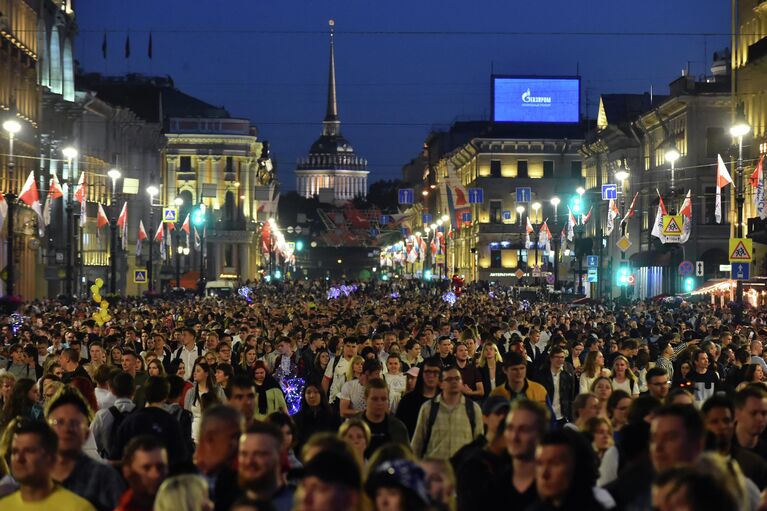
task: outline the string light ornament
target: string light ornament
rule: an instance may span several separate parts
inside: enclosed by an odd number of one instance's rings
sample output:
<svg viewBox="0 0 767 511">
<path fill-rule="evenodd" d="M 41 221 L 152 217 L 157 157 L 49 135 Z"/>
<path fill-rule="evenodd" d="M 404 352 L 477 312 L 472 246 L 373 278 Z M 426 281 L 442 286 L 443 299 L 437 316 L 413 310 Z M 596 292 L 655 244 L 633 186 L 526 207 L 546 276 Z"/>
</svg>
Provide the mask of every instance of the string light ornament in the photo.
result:
<svg viewBox="0 0 767 511">
<path fill-rule="evenodd" d="M 336 299 L 340 297 L 341 293 L 340 289 L 339 289 L 335 287 L 332 287 L 328 289 L 327 296 L 328 300 Z"/>
<path fill-rule="evenodd" d="M 449 303 L 451 307 L 452 306 L 454 305 L 457 299 L 457 298 L 456 294 L 452 291 L 448 291 L 442 295 L 442 299 L 443 301 Z"/>
<path fill-rule="evenodd" d="M 245 298 L 248 303 L 252 302 L 252 298 L 253 292 L 248 286 L 242 286 L 242 287 L 238 289 L 238 295 L 244 298 Z"/>
<path fill-rule="evenodd" d="M 400 295 L 398 292 L 394 292 L 390 294 L 390 297 L 393 299 L 397 299 L 401 296 Z"/>
<path fill-rule="evenodd" d="M 340 297 L 342 294 L 346 297 L 350 296 L 351 293 L 356 292 L 359 288 L 357 284 L 348 286 L 346 285 L 342 285 L 339 287 L 329 287 L 327 294 L 328 300 L 336 299 Z"/>
<path fill-rule="evenodd" d="M 489 292 L 489 296 L 491 299 L 495 298 L 494 292 L 492 291 Z"/>
<path fill-rule="evenodd" d="M 23 325 L 25 318 L 22 314 L 16 313 L 12 313 L 10 316 L 10 323 L 12 332 L 14 336 L 18 334 L 19 331 Z"/>
<path fill-rule="evenodd" d="M 275 369 L 274 376 L 284 393 L 289 415 L 294 415 L 300 410 L 302 397 L 305 386 L 305 380 L 297 376 L 297 365 L 290 358 L 282 356 L 280 365 Z"/>
</svg>

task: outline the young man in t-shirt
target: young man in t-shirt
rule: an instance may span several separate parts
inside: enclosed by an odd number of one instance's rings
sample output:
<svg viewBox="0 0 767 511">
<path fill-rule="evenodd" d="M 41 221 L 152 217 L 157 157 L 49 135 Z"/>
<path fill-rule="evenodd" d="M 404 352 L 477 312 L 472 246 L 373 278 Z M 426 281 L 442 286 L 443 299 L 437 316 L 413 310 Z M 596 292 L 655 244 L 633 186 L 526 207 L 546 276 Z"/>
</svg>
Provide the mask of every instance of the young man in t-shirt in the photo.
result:
<svg viewBox="0 0 767 511">
<path fill-rule="evenodd" d="M 358 342 L 356 338 L 351 336 L 344 339 L 342 351 L 342 356 L 333 360 L 327 367 L 322 382 L 323 390 L 327 393 L 328 399 L 331 404 L 337 399 L 342 387 L 346 380 L 346 374 L 352 359 L 357 353 Z"/>
</svg>

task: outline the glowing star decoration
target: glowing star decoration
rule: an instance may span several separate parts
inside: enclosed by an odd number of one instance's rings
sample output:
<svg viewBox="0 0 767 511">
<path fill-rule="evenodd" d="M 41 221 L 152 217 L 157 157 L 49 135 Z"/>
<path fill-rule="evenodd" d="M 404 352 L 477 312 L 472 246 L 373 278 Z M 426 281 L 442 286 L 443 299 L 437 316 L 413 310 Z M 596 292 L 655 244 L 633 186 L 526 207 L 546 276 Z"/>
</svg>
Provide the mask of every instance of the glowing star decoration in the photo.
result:
<svg viewBox="0 0 767 511">
<path fill-rule="evenodd" d="M 17 335 L 20 329 L 23 325 L 25 318 L 26 317 L 18 313 L 12 313 L 10 316 L 11 329 L 14 335 Z"/>
<path fill-rule="evenodd" d="M 284 393 L 289 415 L 294 415 L 300 410 L 302 397 L 305 384 L 304 379 L 297 376 L 297 364 L 289 358 L 283 356 L 279 365 L 274 372 L 274 376 Z"/>
<path fill-rule="evenodd" d="M 253 292 L 250 288 L 246 286 L 242 286 L 242 287 L 238 289 L 238 295 L 243 297 L 244 298 L 245 298 L 248 303 L 252 302 L 252 296 Z"/>
<path fill-rule="evenodd" d="M 398 292 L 394 292 L 389 296 L 393 299 L 398 299 L 400 296 Z"/>
<path fill-rule="evenodd" d="M 340 297 L 341 292 L 340 289 L 334 287 L 330 287 L 327 293 L 328 300 L 336 299 Z"/>
<path fill-rule="evenodd" d="M 442 295 L 442 299 L 443 301 L 448 303 L 452 306 L 455 304 L 457 297 L 455 293 L 451 291 L 448 291 Z"/>
<path fill-rule="evenodd" d="M 492 291 L 489 292 L 489 296 L 492 300 L 494 297 L 494 292 Z"/>
</svg>

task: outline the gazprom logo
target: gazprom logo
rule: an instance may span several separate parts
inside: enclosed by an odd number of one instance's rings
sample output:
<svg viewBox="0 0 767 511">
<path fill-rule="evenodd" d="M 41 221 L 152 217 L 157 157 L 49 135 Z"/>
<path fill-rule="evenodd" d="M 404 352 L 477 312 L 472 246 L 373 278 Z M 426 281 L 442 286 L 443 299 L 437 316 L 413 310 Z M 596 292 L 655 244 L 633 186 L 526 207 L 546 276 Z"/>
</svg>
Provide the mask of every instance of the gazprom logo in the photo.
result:
<svg viewBox="0 0 767 511">
<path fill-rule="evenodd" d="M 521 96 L 521 99 L 525 106 L 550 106 L 551 102 L 551 97 L 547 96 L 533 96 L 529 87 Z"/>
</svg>

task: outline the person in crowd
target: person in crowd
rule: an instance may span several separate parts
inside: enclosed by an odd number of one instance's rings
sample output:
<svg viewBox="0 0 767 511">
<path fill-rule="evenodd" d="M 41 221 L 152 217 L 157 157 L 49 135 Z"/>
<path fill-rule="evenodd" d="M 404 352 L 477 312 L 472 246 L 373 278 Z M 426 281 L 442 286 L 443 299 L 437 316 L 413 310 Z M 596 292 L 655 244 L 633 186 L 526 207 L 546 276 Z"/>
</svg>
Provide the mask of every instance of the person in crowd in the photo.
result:
<svg viewBox="0 0 767 511">
<path fill-rule="evenodd" d="M 34 380 L 26 378 L 21 378 L 15 382 L 8 401 L 2 410 L 0 410 L 0 431 L 1 433 L 12 420 L 18 417 L 34 420 L 42 420 L 43 416 L 43 409 L 39 403 L 40 395 L 38 388 Z"/>
<path fill-rule="evenodd" d="M 347 380 L 346 376 L 352 363 L 352 359 L 356 356 L 358 344 L 357 338 L 352 336 L 344 338 L 342 353 L 340 357 L 336 357 L 327 367 L 322 382 L 323 389 L 328 397 L 330 404 L 335 402 L 340 392 L 343 385 Z"/>
<path fill-rule="evenodd" d="M 228 405 L 240 412 L 243 418 L 245 428 L 249 427 L 255 420 L 256 391 L 252 380 L 245 376 L 238 375 L 231 380 L 229 385 L 225 390 Z"/>
<path fill-rule="evenodd" d="M 224 402 L 225 396 L 223 389 L 216 384 L 214 380 L 214 372 L 212 367 L 206 362 L 204 358 L 199 358 L 194 361 L 192 372 L 193 387 L 187 393 L 184 400 L 184 409 L 192 413 L 193 418 L 192 429 L 192 438 L 195 443 L 198 443 L 199 433 L 199 425 L 202 417 L 203 409 L 203 401 L 202 397 L 211 391 L 218 402 Z"/>
<path fill-rule="evenodd" d="M 125 417 L 136 409 L 136 405 L 132 400 L 135 390 L 133 377 L 124 371 L 114 372 L 110 386 L 111 392 L 115 397 L 114 404 L 107 408 L 99 410 L 95 415 L 90 428 L 96 443 L 97 449 L 102 458 L 109 460 L 119 460 L 120 456 L 117 452 L 116 442 L 118 429 Z"/>
<path fill-rule="evenodd" d="M 230 406 L 220 405 L 215 405 L 204 411 L 200 427 L 200 437 L 194 456 L 194 463 L 198 471 L 211 485 L 210 497 L 214 504 L 215 511 L 227 511 L 233 502 L 241 493 L 238 483 L 237 463 L 238 457 L 238 443 L 242 431 L 243 417 L 239 412 Z"/>
<path fill-rule="evenodd" d="M 93 459 L 82 451 L 90 432 L 88 427 L 92 417 L 92 412 L 82 395 L 75 389 L 64 386 L 49 402 L 45 411 L 47 421 L 58 437 L 58 445 L 56 458 L 52 468 L 52 477 L 65 488 L 81 496 L 93 504 L 97 511 L 111 511 L 116 507 L 125 487 L 120 475 L 110 466 Z"/>
<path fill-rule="evenodd" d="M 302 464 L 295 454 L 297 435 L 296 427 L 290 415 L 280 412 L 271 413 L 267 418 L 267 422 L 272 423 L 281 429 L 283 441 L 281 458 L 283 465 L 283 472 L 288 472 L 297 470 L 301 468 Z"/>
<path fill-rule="evenodd" d="M 7 428 L 6 435 L 10 443 L 7 456 L 13 476 L 19 488 L 8 495 L 0 498 L 0 509 L 12 511 L 59 510 L 76 511 L 95 511 L 95 507 L 85 498 L 56 483 L 52 474 L 58 454 L 58 438 L 55 432 L 44 422 L 20 418 L 12 421 Z"/>
<path fill-rule="evenodd" d="M 451 510 L 455 508 L 456 477 L 451 464 L 448 460 L 427 457 L 421 460 L 419 464 L 426 474 L 426 488 L 430 499 L 434 506 L 439 508 Z"/>
<path fill-rule="evenodd" d="M 402 371 L 403 364 L 399 354 L 395 353 L 393 354 L 388 354 L 385 363 L 386 373 L 384 378 L 389 388 L 390 402 L 390 409 L 391 413 L 395 413 L 402 395 L 407 391 L 407 376 Z"/>
<path fill-rule="evenodd" d="M 734 440 L 736 445 L 754 453 L 767 460 L 767 443 L 761 437 L 767 426 L 767 392 L 760 386 L 751 385 L 741 390 L 736 393 L 734 399 L 736 428 Z"/>
<path fill-rule="evenodd" d="M 393 461 L 387 461 L 381 464 L 368 478 L 365 486 L 369 496 L 373 501 L 377 511 L 425 511 L 429 509 L 430 500 L 426 488 L 426 472 L 415 463 L 409 460 L 401 459 Z"/>
<path fill-rule="evenodd" d="M 324 449 L 315 454 L 306 464 L 303 471 L 303 478 L 296 494 L 296 511 L 358 511 L 362 503 L 362 479 L 359 466 L 351 453 L 344 449 L 336 447 Z"/>
<path fill-rule="evenodd" d="M 628 414 L 632 401 L 631 396 L 623 390 L 617 390 L 611 394 L 607 402 L 606 410 L 612 431 L 616 433 L 620 431 L 628 422 Z"/>
<path fill-rule="evenodd" d="M 586 422 L 583 431 L 591 440 L 591 444 L 595 454 L 600 463 L 606 451 L 613 445 L 613 430 L 611 422 L 606 417 L 597 416 L 590 419 Z"/>
<path fill-rule="evenodd" d="M 464 342 L 457 342 L 455 348 L 455 365 L 459 368 L 464 384 L 463 392 L 465 396 L 478 401 L 484 397 L 484 385 L 482 381 L 482 375 L 470 357 L 468 348 Z"/>
<path fill-rule="evenodd" d="M 573 419 L 573 414 L 572 405 L 576 390 L 576 383 L 573 375 L 564 369 L 566 361 L 566 357 L 565 350 L 560 346 L 554 346 L 548 353 L 548 366 L 542 369 L 537 377 L 539 381 L 543 386 L 549 399 L 555 420 L 559 425 L 563 425 L 569 422 Z"/>
<path fill-rule="evenodd" d="M 599 416 L 608 417 L 607 407 L 607 403 L 613 392 L 612 382 L 610 378 L 602 376 L 595 379 L 592 385 L 591 391 L 597 398 L 599 402 Z"/>
<path fill-rule="evenodd" d="M 703 349 L 698 349 L 693 351 L 690 358 L 693 364 L 694 368 L 688 375 L 690 380 L 693 384 L 693 390 L 695 398 L 695 403 L 698 408 L 709 398 L 714 395 L 719 386 L 719 378 L 716 372 L 710 365 L 709 355 Z"/>
<path fill-rule="evenodd" d="M 196 333 L 194 329 L 190 327 L 183 327 L 181 337 L 181 345 L 175 351 L 172 356 L 172 360 L 183 362 L 184 374 L 180 375 L 186 380 L 192 380 L 193 370 L 198 359 L 203 356 L 203 348 L 197 344 Z"/>
<path fill-rule="evenodd" d="M 599 399 L 592 393 L 584 393 L 576 396 L 573 405 L 574 422 L 566 424 L 565 427 L 579 431 L 583 431 L 588 420 L 599 415 L 600 411 L 600 406 Z"/>
<path fill-rule="evenodd" d="M 366 453 L 370 444 L 372 434 L 368 425 L 364 420 L 357 418 L 351 418 L 343 422 L 339 428 L 338 433 L 339 437 L 347 443 L 354 454 L 360 466 L 365 466 Z"/>
<path fill-rule="evenodd" d="M 640 385 L 637 378 L 634 374 L 629 365 L 629 360 L 623 355 L 617 355 L 613 360 L 611 378 L 610 376 L 612 390 L 623 390 L 633 396 L 638 396 L 640 392 Z"/>
<path fill-rule="evenodd" d="M 443 369 L 441 376 L 441 394 L 423 404 L 419 413 L 411 445 L 417 456 L 441 459 L 449 459 L 461 447 L 481 435 L 483 431 L 481 420 L 481 410 L 478 404 L 463 396 L 460 372 L 456 366 Z"/>
<path fill-rule="evenodd" d="M 545 404 L 548 396 L 545 388 L 540 384 L 527 379 L 527 363 L 524 356 L 514 351 L 510 351 L 505 357 L 503 363 L 506 382 L 501 386 L 495 388 L 490 395 L 500 395 L 510 400 L 514 400 L 520 398 L 524 398 L 536 401 Z"/>
<path fill-rule="evenodd" d="M 295 488 L 283 482 L 280 462 L 283 443 L 283 438 L 281 430 L 273 424 L 266 422 L 256 422 L 240 436 L 237 460 L 239 486 L 245 495 L 252 499 L 270 501 L 276 511 L 290 511 L 292 507 Z M 339 471 L 342 467 L 327 467 L 331 471 Z"/>
<path fill-rule="evenodd" d="M 482 346 L 481 353 L 477 363 L 482 379 L 484 394 L 482 399 L 486 399 L 495 388 L 501 386 L 506 383 L 506 379 L 503 364 L 503 359 L 495 343 L 487 340 Z"/>
<path fill-rule="evenodd" d="M 340 419 L 330 406 L 320 384 L 314 383 L 307 383 L 303 391 L 302 402 L 299 410 L 293 417 L 298 432 L 297 439 L 296 450 L 300 451 L 302 447 L 309 439 L 312 434 L 320 432 L 335 432 L 340 424 Z"/>
<path fill-rule="evenodd" d="M 664 471 L 655 478 L 652 484 L 652 510 L 667 511 L 709 509 L 713 509 L 725 511 L 735 511 L 744 509 L 738 505 L 737 498 L 723 482 L 722 477 L 727 475 L 722 472 L 715 475 L 701 471 L 695 467 L 681 466 Z"/>
<path fill-rule="evenodd" d="M 284 394 L 278 383 L 269 370 L 266 363 L 262 361 L 257 361 L 254 366 L 254 378 L 256 393 L 256 404 L 255 419 L 263 421 L 270 413 L 279 412 L 287 413 L 288 409 Z"/>
<path fill-rule="evenodd" d="M 671 380 L 666 369 L 656 366 L 648 370 L 646 375 L 648 394 L 662 401 L 667 397 L 670 389 Z"/>
<path fill-rule="evenodd" d="M 383 445 L 392 442 L 404 444 L 409 444 L 409 437 L 406 425 L 389 413 L 389 388 L 385 381 L 379 378 L 374 378 L 367 382 L 364 393 L 366 405 L 363 412 L 358 415 L 369 427 L 371 434 L 370 442 L 364 454 L 368 460 L 376 450 Z"/>
<path fill-rule="evenodd" d="M 154 511 L 210 511 L 214 508 L 209 496 L 209 484 L 205 479 L 197 475 L 191 474 L 183 474 L 166 479 L 160 487 L 155 498 Z"/>
<path fill-rule="evenodd" d="M 396 414 L 396 417 L 402 421 L 406 426 L 411 439 L 412 439 L 415 432 L 417 421 L 423 404 L 436 397 L 440 390 L 440 384 L 442 369 L 441 361 L 438 358 L 434 357 L 425 360 L 421 369 L 418 373 L 415 388 L 410 392 L 405 394 L 400 401 Z"/>
<path fill-rule="evenodd" d="M 66 384 L 70 383 L 76 377 L 83 377 L 89 380 L 90 378 L 88 374 L 80 364 L 80 351 L 72 348 L 66 348 L 59 354 L 58 361 L 63 370 L 62 378 L 62 382 Z"/>
<path fill-rule="evenodd" d="M 604 355 L 598 350 L 588 351 L 579 380 L 579 394 L 587 393 L 591 391 L 591 387 L 595 380 L 600 377 L 609 377 L 609 370 L 604 368 L 605 360 Z"/>
<path fill-rule="evenodd" d="M 359 363 L 356 358 L 352 363 L 352 367 L 354 372 L 351 378 L 343 385 L 339 396 L 340 410 L 341 417 L 346 418 L 355 417 L 365 410 L 366 402 L 365 393 L 366 386 L 370 380 L 380 378 L 382 369 L 381 362 L 376 358 L 361 361 L 361 367 L 358 375 L 356 366 Z"/>
<path fill-rule="evenodd" d="M 168 454 L 161 439 L 152 435 L 133 437 L 125 448 L 121 464 L 122 474 L 129 487 L 123 494 L 115 511 L 153 511 L 154 501 L 160 486 L 168 475 Z"/>
</svg>

